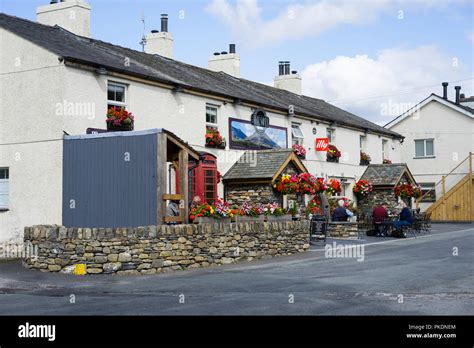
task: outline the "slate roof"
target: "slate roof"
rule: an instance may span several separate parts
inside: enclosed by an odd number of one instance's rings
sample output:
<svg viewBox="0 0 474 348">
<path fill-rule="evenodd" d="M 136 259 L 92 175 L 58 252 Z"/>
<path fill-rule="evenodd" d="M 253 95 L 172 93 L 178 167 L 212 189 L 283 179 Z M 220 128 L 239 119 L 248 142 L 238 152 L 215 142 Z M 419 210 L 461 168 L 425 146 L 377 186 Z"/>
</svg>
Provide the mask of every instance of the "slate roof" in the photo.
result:
<svg viewBox="0 0 474 348">
<path fill-rule="evenodd" d="M 357 128 L 363 130 L 367 130 L 392 137 L 403 138 L 403 136 L 319 99 L 308 97 L 241 78 L 237 78 L 222 72 L 215 72 L 157 55 L 149 54 L 115 45 L 98 40 L 79 36 L 57 26 L 49 26 L 5 14 L 0 12 L 0 26 L 13 33 L 42 47 L 60 56 L 67 62 L 76 62 L 99 68 L 103 67 L 109 70 L 182 87 L 183 88 L 235 99 L 287 112 L 290 105 L 294 106 L 295 114 L 319 120 Z M 124 64 L 126 57 L 131 61 L 129 65 Z"/>
<path fill-rule="evenodd" d="M 270 150 L 246 151 L 240 158 L 227 172 L 223 177 L 224 182 L 237 180 L 250 179 L 248 180 L 257 179 L 272 179 L 274 176 L 285 162 L 293 153 L 293 149 L 285 149 L 281 150 Z"/>
<path fill-rule="evenodd" d="M 374 186 L 393 186 L 397 185 L 403 174 L 406 173 L 413 180 L 413 184 L 415 181 L 408 167 L 405 163 L 400 163 L 396 164 L 370 164 L 365 171 L 361 177 L 361 179 L 367 180 Z"/>
</svg>

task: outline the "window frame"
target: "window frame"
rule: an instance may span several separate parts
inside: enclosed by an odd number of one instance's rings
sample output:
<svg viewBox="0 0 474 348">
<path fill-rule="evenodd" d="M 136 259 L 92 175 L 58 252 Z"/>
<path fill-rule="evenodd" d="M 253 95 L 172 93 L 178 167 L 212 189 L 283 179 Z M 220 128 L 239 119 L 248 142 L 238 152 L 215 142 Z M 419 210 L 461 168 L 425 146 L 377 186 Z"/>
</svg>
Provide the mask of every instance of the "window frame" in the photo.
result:
<svg viewBox="0 0 474 348">
<path fill-rule="evenodd" d="M 304 135 L 300 127 L 301 127 L 301 124 L 299 123 L 291 123 L 291 127 L 292 143 L 293 145 L 297 144 L 299 145 L 303 145 L 304 139 Z M 295 129 L 301 133 L 301 135 L 295 134 L 293 130 Z"/>
<path fill-rule="evenodd" d="M 326 130 L 326 136 L 328 139 L 329 144 L 335 145 L 336 134 L 336 130 L 335 128 L 327 127 Z"/>
<path fill-rule="evenodd" d="M 434 158 L 436 157 L 435 153 L 434 138 L 425 138 L 423 139 L 414 139 L 414 159 Z M 418 141 L 422 141 L 423 143 L 423 156 L 417 156 L 416 149 L 417 140 Z M 433 154 L 429 155 L 427 155 L 427 141 L 431 141 L 432 145 Z"/>
<path fill-rule="evenodd" d="M 388 155 L 388 147 L 389 141 L 386 139 L 382 139 L 382 161 L 391 157 L 389 156 Z"/>
<path fill-rule="evenodd" d="M 0 184 L 1 184 L 5 183 L 6 188 L 5 192 L 0 191 L 0 196 L 6 196 L 6 204 L 4 205 L 0 205 L 0 212 L 4 211 L 8 211 L 10 208 L 10 180 L 9 167 L 0 167 L 0 172 L 4 170 L 6 174 L 5 177 L 0 178 Z"/>
<path fill-rule="evenodd" d="M 437 198 L 436 197 L 436 183 L 434 182 L 426 182 L 422 183 L 419 183 L 422 193 L 422 197 L 427 191 L 431 190 L 431 193 L 427 196 L 420 200 L 421 203 L 431 203 L 436 202 Z"/>
<path fill-rule="evenodd" d="M 361 134 L 359 137 L 359 142 L 360 152 L 366 152 L 366 148 L 367 136 Z"/>
<path fill-rule="evenodd" d="M 205 119 L 206 127 L 217 129 L 218 127 L 218 114 L 219 106 L 214 104 L 206 103 L 205 108 Z M 215 123 L 211 122 L 208 121 L 208 108 L 216 109 L 215 110 L 216 114 L 215 115 Z"/>
<path fill-rule="evenodd" d="M 110 106 L 123 108 L 127 110 L 127 103 L 128 85 L 119 82 L 107 80 L 107 109 L 111 108 L 110 107 Z M 116 100 L 110 100 L 108 97 L 108 93 L 109 85 L 112 85 L 125 88 L 124 89 L 124 102 L 114 101 Z"/>
</svg>

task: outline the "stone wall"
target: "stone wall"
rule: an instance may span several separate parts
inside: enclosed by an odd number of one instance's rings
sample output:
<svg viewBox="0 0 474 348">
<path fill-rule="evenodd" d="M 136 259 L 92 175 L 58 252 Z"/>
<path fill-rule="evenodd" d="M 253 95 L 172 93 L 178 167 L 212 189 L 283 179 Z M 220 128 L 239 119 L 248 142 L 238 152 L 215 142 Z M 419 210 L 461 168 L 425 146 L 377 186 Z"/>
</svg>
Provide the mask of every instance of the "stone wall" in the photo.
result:
<svg viewBox="0 0 474 348">
<path fill-rule="evenodd" d="M 367 213 L 371 214 L 374 207 L 381 204 L 385 202 L 388 203 L 389 210 L 393 210 L 398 204 L 398 198 L 394 194 L 393 189 L 389 188 L 387 189 L 375 189 L 365 197 L 361 198 L 358 198 L 357 202 L 357 206 L 361 214 L 362 213 Z"/>
<path fill-rule="evenodd" d="M 71 273 L 77 264 L 85 263 L 89 274 L 107 273 L 128 274 L 150 274 L 219 265 L 292 254 L 309 250 L 309 221 L 291 221 L 289 222 L 267 222 L 190 225 L 167 225 L 130 228 L 67 228 L 60 226 L 34 226 L 25 228 L 24 241 L 38 247 L 38 256 L 23 259 L 23 265 L 28 268 L 44 271 Z"/>
<path fill-rule="evenodd" d="M 226 185 L 226 200 L 231 206 L 236 205 L 240 205 L 245 202 L 260 203 L 264 204 L 276 202 L 277 203 L 282 204 L 282 195 L 277 192 L 270 184 L 235 184 L 234 183 Z"/>
<path fill-rule="evenodd" d="M 358 239 L 358 224 L 355 222 L 329 222 L 328 225 L 327 236 L 330 237 L 339 238 Z"/>
</svg>

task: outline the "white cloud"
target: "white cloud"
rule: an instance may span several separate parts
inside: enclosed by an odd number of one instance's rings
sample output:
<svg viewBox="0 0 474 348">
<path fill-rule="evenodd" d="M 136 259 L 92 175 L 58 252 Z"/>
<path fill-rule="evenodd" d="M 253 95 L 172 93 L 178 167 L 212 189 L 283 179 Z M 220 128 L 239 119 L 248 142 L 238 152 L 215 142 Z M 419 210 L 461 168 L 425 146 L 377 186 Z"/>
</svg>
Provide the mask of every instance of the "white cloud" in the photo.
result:
<svg viewBox="0 0 474 348">
<path fill-rule="evenodd" d="M 472 31 L 468 33 L 467 37 L 468 39 L 471 43 L 472 44 L 474 44 L 474 31 Z"/>
<path fill-rule="evenodd" d="M 435 46 L 421 46 L 414 48 L 394 48 L 382 50 L 374 58 L 367 55 L 357 55 L 353 57 L 339 56 L 331 60 L 317 63 L 307 66 L 302 73 L 304 94 L 323 99 L 361 116 L 376 122 L 385 123 L 434 92 L 441 95 L 441 82 L 462 80 L 472 77 L 468 68 L 460 63 L 456 66 L 453 62 L 453 58 L 443 53 Z M 472 80 L 456 83 L 463 86 L 463 93 L 472 94 Z M 449 91 L 452 97 L 454 85 L 450 84 Z"/>
<path fill-rule="evenodd" d="M 225 24 L 230 27 L 236 37 L 240 38 L 243 44 L 258 46 L 287 40 L 298 39 L 308 35 L 315 35 L 342 24 L 363 24 L 374 20 L 379 12 L 387 7 L 388 0 L 371 1 L 331 1 L 325 0 L 315 3 L 295 4 L 289 5 L 274 18 L 267 21 L 263 20 L 261 14 L 262 10 L 258 5 L 257 0 L 239 0 L 234 6 L 229 4 L 227 0 L 214 0 L 206 9 Z"/>
</svg>

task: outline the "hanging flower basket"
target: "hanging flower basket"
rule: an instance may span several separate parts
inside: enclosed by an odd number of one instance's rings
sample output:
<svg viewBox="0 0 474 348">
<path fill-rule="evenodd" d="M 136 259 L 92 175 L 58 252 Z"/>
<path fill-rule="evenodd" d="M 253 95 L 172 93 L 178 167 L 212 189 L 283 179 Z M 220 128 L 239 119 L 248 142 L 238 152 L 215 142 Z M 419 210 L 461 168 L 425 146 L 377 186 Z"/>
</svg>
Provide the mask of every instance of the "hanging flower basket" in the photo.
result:
<svg viewBox="0 0 474 348">
<path fill-rule="evenodd" d="M 357 181 L 353 188 L 353 193 L 359 198 L 365 197 L 365 196 L 369 195 L 370 192 L 372 192 L 373 188 L 371 184 L 366 180 L 360 179 L 362 180 Z"/>
<path fill-rule="evenodd" d="M 129 112 L 124 108 L 112 107 L 107 110 L 106 121 L 108 131 L 132 131 L 134 128 L 134 117 L 131 112 Z"/>
<path fill-rule="evenodd" d="M 338 163 L 341 156 L 341 153 L 335 145 L 329 144 L 327 154 L 327 161 L 330 162 L 334 162 Z"/>
<path fill-rule="evenodd" d="M 335 179 L 331 179 L 327 182 L 327 186 L 326 193 L 330 196 L 334 196 L 342 191 L 342 188 L 339 180 Z"/>
<path fill-rule="evenodd" d="M 396 197 L 406 198 L 410 198 L 412 197 L 416 199 L 417 198 L 421 197 L 422 193 L 421 188 L 417 186 L 409 184 L 402 184 L 394 187 L 394 193 Z"/>
</svg>

